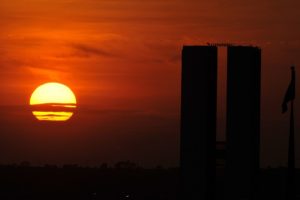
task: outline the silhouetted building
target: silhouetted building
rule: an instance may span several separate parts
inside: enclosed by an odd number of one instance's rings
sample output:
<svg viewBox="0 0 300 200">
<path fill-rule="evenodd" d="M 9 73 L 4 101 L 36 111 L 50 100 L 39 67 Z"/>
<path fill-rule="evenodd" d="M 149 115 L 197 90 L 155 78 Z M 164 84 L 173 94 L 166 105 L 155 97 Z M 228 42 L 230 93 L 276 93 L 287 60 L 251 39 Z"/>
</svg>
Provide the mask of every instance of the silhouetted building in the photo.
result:
<svg viewBox="0 0 300 200">
<path fill-rule="evenodd" d="M 226 179 L 224 180 L 225 188 L 225 199 L 237 200 L 240 199 L 255 199 L 257 190 L 259 168 L 260 140 L 260 99 L 261 77 L 261 51 L 258 47 L 242 46 L 228 46 L 227 99 L 227 118 L 226 143 L 216 143 L 216 115 L 217 81 L 217 46 L 184 46 L 182 56 L 182 88 L 181 123 L 181 153 L 180 157 L 181 173 L 181 189 L 182 199 L 200 199 L 209 200 L 215 198 L 216 168 L 216 158 L 217 160 L 219 169 L 225 168 Z"/>
<path fill-rule="evenodd" d="M 254 47 L 230 46 L 232 47 L 228 47 L 228 60 L 227 95 L 227 142 L 226 146 L 227 150 L 226 171 L 227 178 L 226 187 L 226 199 L 236 200 L 237 199 L 254 199 L 256 190 L 257 180 L 259 170 L 260 118 L 260 109 L 261 63 L 261 49 Z"/>
<path fill-rule="evenodd" d="M 180 157 L 181 173 L 181 199 L 196 200 L 200 199 L 205 200 L 214 199 L 216 162 L 215 154 L 216 150 L 216 107 L 217 85 L 217 47 L 211 46 L 184 46 L 182 54 L 182 93 L 181 116 L 181 153 Z"/>
</svg>

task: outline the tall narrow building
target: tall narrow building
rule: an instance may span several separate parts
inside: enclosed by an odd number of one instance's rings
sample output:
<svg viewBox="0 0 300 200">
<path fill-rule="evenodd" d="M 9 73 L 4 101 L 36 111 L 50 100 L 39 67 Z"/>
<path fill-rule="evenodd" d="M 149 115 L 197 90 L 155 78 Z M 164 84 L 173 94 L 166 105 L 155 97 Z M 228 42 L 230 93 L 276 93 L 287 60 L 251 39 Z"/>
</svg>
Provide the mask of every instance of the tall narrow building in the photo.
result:
<svg viewBox="0 0 300 200">
<path fill-rule="evenodd" d="M 226 190 L 227 195 L 226 199 L 236 200 L 239 199 L 255 199 L 257 180 L 259 169 L 260 119 L 260 97 L 261 75 L 261 49 L 254 47 L 232 46 L 228 48 L 228 57 L 227 100 L 227 134 L 226 138 L 227 142 L 226 179 Z"/>
<path fill-rule="evenodd" d="M 184 46 L 182 54 L 182 91 L 181 114 L 181 150 L 180 154 L 181 176 L 181 199 L 196 200 L 209 200 L 214 199 L 215 181 L 216 159 L 215 153 L 216 151 L 216 108 L 217 86 L 217 47 L 213 46 Z"/>
</svg>

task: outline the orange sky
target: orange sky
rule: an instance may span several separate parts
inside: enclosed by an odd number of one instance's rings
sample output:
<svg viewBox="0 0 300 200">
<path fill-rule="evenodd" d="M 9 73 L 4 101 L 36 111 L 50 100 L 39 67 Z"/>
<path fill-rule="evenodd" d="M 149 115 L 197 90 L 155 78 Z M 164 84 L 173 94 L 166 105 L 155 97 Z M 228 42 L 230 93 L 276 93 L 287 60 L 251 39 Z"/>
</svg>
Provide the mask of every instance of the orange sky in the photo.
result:
<svg viewBox="0 0 300 200">
<path fill-rule="evenodd" d="M 40 84 L 50 81 L 61 82 L 71 87 L 77 96 L 79 104 L 97 112 L 112 110 L 120 112 L 137 112 L 144 117 L 153 121 L 143 122 L 144 127 L 128 126 L 126 133 L 133 129 L 142 130 L 143 134 L 147 134 L 144 129 L 157 126 L 154 131 L 162 135 L 173 132 L 174 136 L 165 148 L 174 148 L 163 158 L 172 157 L 167 164 L 176 164 L 178 158 L 170 154 L 178 151 L 180 93 L 180 56 L 182 45 L 193 44 L 206 44 L 206 42 L 227 42 L 241 44 L 251 44 L 261 46 L 263 52 L 262 83 L 262 157 L 266 164 L 270 163 L 276 165 L 285 164 L 287 139 L 286 135 L 288 116 L 280 115 L 280 105 L 289 80 L 289 66 L 294 63 L 297 67 L 300 63 L 300 13 L 300 2 L 296 0 L 278 0 L 240 1 L 236 0 L 228 1 L 223 0 L 213 1 L 187 0 L 141 1 L 137 0 L 26 0 L 12 1 L 8 0 L 1 0 L 0 7 L 0 92 L 1 98 L 0 105 L 22 105 L 27 104 L 32 91 Z M 119 115 L 111 118 L 112 127 L 123 122 Z M 102 117 L 97 116 L 92 119 L 97 122 Z M 300 117 L 300 113 L 296 111 L 296 119 Z M 168 136 L 154 139 L 160 141 Z M 111 129 L 107 126 L 102 128 Z"/>
</svg>

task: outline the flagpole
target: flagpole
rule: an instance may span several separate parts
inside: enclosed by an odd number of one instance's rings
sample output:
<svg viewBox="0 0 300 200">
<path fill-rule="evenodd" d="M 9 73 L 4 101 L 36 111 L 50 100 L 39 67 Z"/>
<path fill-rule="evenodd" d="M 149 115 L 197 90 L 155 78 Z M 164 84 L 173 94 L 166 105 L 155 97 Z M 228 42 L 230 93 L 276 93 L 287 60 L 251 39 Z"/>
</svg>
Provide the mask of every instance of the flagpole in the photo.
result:
<svg viewBox="0 0 300 200">
<path fill-rule="evenodd" d="M 290 123 L 289 144 L 288 153 L 288 163 L 287 182 L 287 186 L 286 190 L 287 194 L 287 200 L 294 200 L 296 199 L 295 177 L 295 153 L 294 126 L 294 102 L 295 101 L 291 100 Z"/>
</svg>

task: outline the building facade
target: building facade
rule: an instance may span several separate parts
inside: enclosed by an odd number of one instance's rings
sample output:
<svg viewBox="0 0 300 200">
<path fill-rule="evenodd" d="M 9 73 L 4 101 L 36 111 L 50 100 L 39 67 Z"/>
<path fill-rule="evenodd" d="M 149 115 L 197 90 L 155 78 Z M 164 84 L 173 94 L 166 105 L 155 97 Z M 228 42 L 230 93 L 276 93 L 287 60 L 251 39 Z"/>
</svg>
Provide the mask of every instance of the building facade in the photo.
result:
<svg viewBox="0 0 300 200">
<path fill-rule="evenodd" d="M 181 144 L 180 148 L 181 184 L 181 199 L 199 199 L 208 200 L 215 199 L 216 161 L 216 123 L 217 81 L 217 70 L 218 50 L 217 46 L 184 46 L 182 54 L 182 86 L 181 119 Z M 260 105 L 261 71 L 261 51 L 258 47 L 242 46 L 229 46 L 227 53 L 227 113 L 225 169 L 225 195 L 226 199 L 255 199 L 258 171 L 259 171 L 260 135 Z"/>
</svg>

